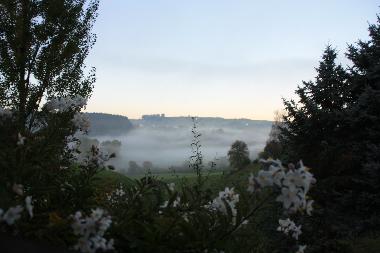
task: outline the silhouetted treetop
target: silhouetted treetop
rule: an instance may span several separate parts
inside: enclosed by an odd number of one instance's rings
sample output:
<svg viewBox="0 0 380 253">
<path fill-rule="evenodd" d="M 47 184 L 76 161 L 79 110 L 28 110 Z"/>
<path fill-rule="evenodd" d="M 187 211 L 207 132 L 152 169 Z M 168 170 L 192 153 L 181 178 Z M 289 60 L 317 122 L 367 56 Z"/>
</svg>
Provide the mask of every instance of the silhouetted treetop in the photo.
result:
<svg viewBox="0 0 380 253">
<path fill-rule="evenodd" d="M 95 35 L 90 32 L 97 16 L 98 0 L 16 0 L 12 1 L 0 1 L 0 106 L 11 107 L 19 113 L 20 127 L 23 127 L 26 119 L 33 111 L 37 110 L 43 98 L 47 98 L 80 95 L 84 97 L 89 97 L 95 80 L 94 69 L 87 70 L 84 61 L 96 39 Z"/>
</svg>

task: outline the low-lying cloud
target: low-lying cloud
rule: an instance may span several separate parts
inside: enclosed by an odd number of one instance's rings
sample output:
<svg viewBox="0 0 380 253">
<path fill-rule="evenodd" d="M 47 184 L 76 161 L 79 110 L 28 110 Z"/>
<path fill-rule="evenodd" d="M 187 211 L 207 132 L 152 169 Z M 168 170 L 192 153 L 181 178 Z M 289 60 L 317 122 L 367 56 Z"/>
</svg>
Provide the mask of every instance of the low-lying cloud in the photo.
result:
<svg viewBox="0 0 380 253">
<path fill-rule="evenodd" d="M 178 122 L 158 122 L 158 125 L 151 121 L 137 120 L 133 122 L 136 127 L 124 135 L 118 136 L 95 136 L 99 141 L 112 140 L 116 139 L 122 142 L 117 159 L 113 163 L 117 168 L 124 171 L 128 169 L 130 161 L 134 161 L 141 166 L 144 161 L 148 161 L 152 162 L 155 168 L 159 168 L 166 169 L 172 166 L 183 166 L 191 155 L 191 145 L 193 138 L 192 131 L 192 122 L 190 118 L 185 118 Z M 254 159 L 263 148 L 270 130 L 271 123 L 266 121 L 232 120 L 220 120 L 216 123 L 210 123 L 202 118 L 198 120 L 198 130 L 201 135 L 200 139 L 201 149 L 205 162 L 212 161 L 216 158 L 226 157 L 231 144 L 236 140 L 241 140 L 247 143 L 250 153 L 250 158 Z"/>
</svg>

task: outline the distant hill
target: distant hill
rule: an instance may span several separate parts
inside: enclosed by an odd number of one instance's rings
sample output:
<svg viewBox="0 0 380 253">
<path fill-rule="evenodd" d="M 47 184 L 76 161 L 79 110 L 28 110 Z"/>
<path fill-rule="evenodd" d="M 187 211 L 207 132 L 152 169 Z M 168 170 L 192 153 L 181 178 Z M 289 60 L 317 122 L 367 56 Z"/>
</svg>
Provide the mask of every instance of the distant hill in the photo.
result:
<svg viewBox="0 0 380 253">
<path fill-rule="evenodd" d="M 159 115 L 148 115 L 141 119 L 130 119 L 125 116 L 102 113 L 85 113 L 88 115 L 91 124 L 89 132 L 89 136 L 119 136 L 127 134 L 131 129 L 143 129 L 170 130 L 189 129 L 192 125 L 192 120 L 190 116 L 172 117 L 165 117 L 163 114 Z M 225 129 L 231 129 L 247 131 L 252 130 L 256 131 L 262 129 L 269 129 L 272 123 L 273 122 L 264 120 L 236 119 L 226 119 L 218 117 L 199 117 L 197 120 L 197 125 L 202 129 L 206 128 L 211 130 L 216 133 L 222 134 Z"/>
<path fill-rule="evenodd" d="M 272 125 L 271 121 L 262 120 L 238 119 L 228 119 L 217 117 L 197 117 L 198 126 L 203 127 L 207 127 L 222 128 L 226 127 L 229 128 L 242 129 L 262 127 L 266 128 L 267 127 Z M 156 115 L 146 116 L 141 119 L 130 119 L 133 125 L 137 127 L 162 128 L 167 128 L 174 127 L 178 128 L 187 127 L 192 124 L 191 121 L 191 117 L 187 116 L 177 117 L 167 117 L 160 115 Z"/>
<path fill-rule="evenodd" d="M 92 136 L 116 136 L 123 135 L 133 128 L 133 126 L 129 119 L 125 116 L 117 115 L 102 113 L 86 113 L 90 120 L 90 124 L 89 135 Z"/>
</svg>

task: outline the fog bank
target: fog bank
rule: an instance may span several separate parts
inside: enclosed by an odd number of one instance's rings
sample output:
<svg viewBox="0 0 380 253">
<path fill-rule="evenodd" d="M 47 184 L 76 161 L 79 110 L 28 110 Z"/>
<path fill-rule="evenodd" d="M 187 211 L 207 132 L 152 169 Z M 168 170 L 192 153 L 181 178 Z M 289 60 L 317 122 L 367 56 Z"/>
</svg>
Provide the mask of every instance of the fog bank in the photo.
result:
<svg viewBox="0 0 380 253">
<path fill-rule="evenodd" d="M 187 117 L 179 118 L 167 118 L 160 120 L 131 120 L 134 127 L 124 135 L 112 135 L 92 136 L 101 142 L 115 139 L 121 141 L 121 146 L 116 158 L 112 163 L 119 170 L 124 171 L 128 170 L 130 160 L 134 161 L 141 167 L 144 161 L 149 161 L 153 163 L 153 167 L 158 168 L 166 169 L 172 166 L 183 166 L 191 155 L 191 144 L 193 137 L 191 132 L 193 125 L 191 118 Z M 201 135 L 200 139 L 202 152 L 205 162 L 215 160 L 215 158 L 223 158 L 216 161 L 217 165 L 223 162 L 232 143 L 236 140 L 241 140 L 247 143 L 250 153 L 250 158 L 255 159 L 260 151 L 263 149 L 271 127 L 271 122 L 267 121 L 255 121 L 243 119 L 239 120 L 231 120 L 216 118 L 198 118 L 196 122 L 198 131 Z"/>
</svg>

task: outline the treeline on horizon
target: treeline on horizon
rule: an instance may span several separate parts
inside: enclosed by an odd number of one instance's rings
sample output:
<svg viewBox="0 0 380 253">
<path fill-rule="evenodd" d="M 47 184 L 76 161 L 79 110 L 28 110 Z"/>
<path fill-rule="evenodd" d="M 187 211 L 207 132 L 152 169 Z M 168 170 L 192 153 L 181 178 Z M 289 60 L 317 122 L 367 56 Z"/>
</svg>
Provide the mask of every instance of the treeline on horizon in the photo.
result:
<svg viewBox="0 0 380 253">
<path fill-rule="evenodd" d="M 189 128 L 191 127 L 191 116 L 184 116 L 166 117 L 157 119 L 153 118 L 141 119 L 130 119 L 129 117 L 121 115 L 95 112 L 88 112 L 84 114 L 88 116 L 90 123 L 88 134 L 91 136 L 113 136 L 124 135 L 134 128 L 138 127 L 142 124 L 145 126 L 150 126 L 154 125 L 161 126 L 177 127 L 177 126 Z M 271 124 L 271 121 L 264 120 L 238 119 L 227 119 L 220 117 L 197 117 L 199 121 L 199 126 L 216 127 L 231 127 L 240 128 L 250 126 L 267 126 Z"/>
</svg>

